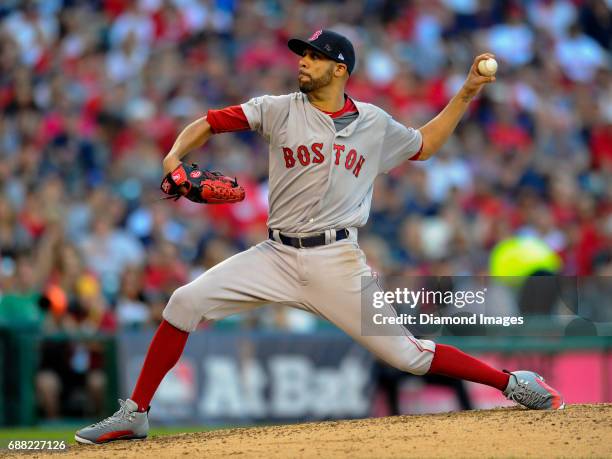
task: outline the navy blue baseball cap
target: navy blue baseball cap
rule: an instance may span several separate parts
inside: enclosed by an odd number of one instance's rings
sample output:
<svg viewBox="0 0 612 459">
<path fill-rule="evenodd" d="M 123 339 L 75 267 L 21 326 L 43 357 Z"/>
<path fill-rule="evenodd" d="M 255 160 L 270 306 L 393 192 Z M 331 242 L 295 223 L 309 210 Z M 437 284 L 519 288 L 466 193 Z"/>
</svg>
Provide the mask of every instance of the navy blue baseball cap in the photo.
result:
<svg viewBox="0 0 612 459">
<path fill-rule="evenodd" d="M 355 53 L 352 43 L 344 36 L 329 30 L 318 30 L 312 34 L 308 40 L 303 40 L 296 38 L 288 40 L 288 47 L 295 53 L 302 56 L 306 48 L 311 48 L 317 51 L 335 61 L 346 65 L 350 75 L 355 67 Z"/>
</svg>

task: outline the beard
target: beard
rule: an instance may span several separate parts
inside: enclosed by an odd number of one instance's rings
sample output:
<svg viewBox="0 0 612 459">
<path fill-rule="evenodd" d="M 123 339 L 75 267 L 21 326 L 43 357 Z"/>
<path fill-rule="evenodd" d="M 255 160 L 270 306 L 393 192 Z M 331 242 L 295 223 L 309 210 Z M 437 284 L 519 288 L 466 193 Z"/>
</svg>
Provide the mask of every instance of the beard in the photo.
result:
<svg viewBox="0 0 612 459">
<path fill-rule="evenodd" d="M 301 82 L 298 80 L 299 85 L 299 89 L 302 93 L 306 94 L 313 91 L 317 90 L 327 85 L 331 82 L 333 74 L 333 67 L 330 67 L 328 71 L 323 74 L 320 78 L 316 79 L 309 77 L 309 81 Z"/>
</svg>

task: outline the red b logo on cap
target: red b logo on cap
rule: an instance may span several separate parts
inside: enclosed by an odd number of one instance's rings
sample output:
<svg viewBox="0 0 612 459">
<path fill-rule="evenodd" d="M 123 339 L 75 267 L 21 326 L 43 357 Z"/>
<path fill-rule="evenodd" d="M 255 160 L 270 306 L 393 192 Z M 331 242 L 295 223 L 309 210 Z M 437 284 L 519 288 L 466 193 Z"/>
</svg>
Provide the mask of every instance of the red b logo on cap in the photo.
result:
<svg viewBox="0 0 612 459">
<path fill-rule="evenodd" d="M 322 30 L 317 30 L 317 31 L 312 34 L 312 36 L 307 40 L 309 41 L 313 41 L 317 39 L 322 33 Z"/>
</svg>

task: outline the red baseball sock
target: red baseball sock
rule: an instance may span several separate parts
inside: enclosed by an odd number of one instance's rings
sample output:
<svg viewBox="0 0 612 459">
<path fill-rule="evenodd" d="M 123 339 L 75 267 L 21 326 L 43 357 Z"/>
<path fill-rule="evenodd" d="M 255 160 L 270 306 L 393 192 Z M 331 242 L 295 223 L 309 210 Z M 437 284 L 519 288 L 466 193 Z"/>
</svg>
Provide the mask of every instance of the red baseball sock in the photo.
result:
<svg viewBox="0 0 612 459">
<path fill-rule="evenodd" d="M 139 411 L 146 411 L 159 385 L 165 376 L 174 366 L 178 361 L 184 349 L 189 333 L 181 330 L 163 320 L 156 332 L 151 342 L 140 374 L 131 398 L 138 406 Z"/>
<path fill-rule="evenodd" d="M 502 391 L 506 389 L 509 379 L 509 375 L 501 371 L 495 369 L 483 362 L 467 354 L 452 346 L 441 344 L 436 344 L 434 356 L 430 368 L 429 373 L 436 374 L 479 383 L 494 387 Z"/>
</svg>

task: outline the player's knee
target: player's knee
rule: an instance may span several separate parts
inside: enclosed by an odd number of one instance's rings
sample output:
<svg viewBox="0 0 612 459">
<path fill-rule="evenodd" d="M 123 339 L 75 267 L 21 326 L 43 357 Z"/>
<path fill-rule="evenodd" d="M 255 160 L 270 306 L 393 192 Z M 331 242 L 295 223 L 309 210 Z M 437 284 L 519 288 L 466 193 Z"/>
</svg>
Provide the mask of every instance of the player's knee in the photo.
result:
<svg viewBox="0 0 612 459">
<path fill-rule="evenodd" d="M 429 368 L 430 364 L 425 362 L 423 358 L 412 358 L 408 359 L 403 359 L 403 360 L 398 367 L 401 370 L 408 373 L 420 376 L 426 374 Z"/>
<path fill-rule="evenodd" d="M 389 362 L 392 365 L 402 371 L 416 375 L 425 375 L 429 370 L 433 357 L 433 349 L 430 349 L 426 343 L 431 343 L 429 342 L 418 341 L 421 346 L 410 346 L 404 351 L 394 356 L 393 361 Z"/>
<path fill-rule="evenodd" d="M 388 364 L 401 371 L 413 374 L 419 374 L 418 369 L 416 363 L 413 358 L 410 358 L 404 355 L 399 355 L 390 359 L 386 359 Z"/>
<path fill-rule="evenodd" d="M 173 292 L 162 314 L 164 319 L 177 328 L 187 331 L 191 331 L 196 328 L 201 319 L 201 313 L 198 307 L 198 303 L 195 299 L 190 289 L 188 284 L 177 289 Z"/>
<path fill-rule="evenodd" d="M 167 304 L 166 308 L 186 310 L 187 312 L 192 304 L 191 297 L 188 287 L 186 285 L 176 289 L 172 294 Z"/>
</svg>

